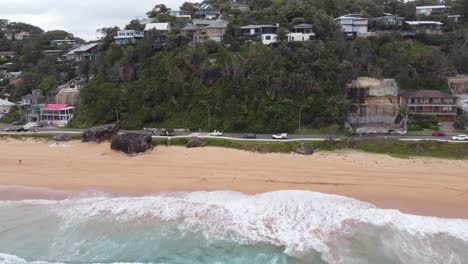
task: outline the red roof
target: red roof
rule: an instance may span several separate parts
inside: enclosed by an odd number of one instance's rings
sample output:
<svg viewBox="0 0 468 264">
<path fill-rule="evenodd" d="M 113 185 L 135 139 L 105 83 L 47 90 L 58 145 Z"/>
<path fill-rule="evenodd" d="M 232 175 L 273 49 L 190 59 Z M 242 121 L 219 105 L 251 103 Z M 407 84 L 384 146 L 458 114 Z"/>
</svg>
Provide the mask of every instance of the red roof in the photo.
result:
<svg viewBox="0 0 468 264">
<path fill-rule="evenodd" d="M 43 110 L 62 110 L 68 107 L 70 105 L 64 104 L 49 104 L 45 105 L 42 109 Z"/>
<path fill-rule="evenodd" d="M 440 91 L 434 90 L 417 90 L 415 91 L 411 91 L 401 94 L 402 97 L 409 98 L 430 98 L 455 99 L 456 97 L 446 93 Z"/>
</svg>

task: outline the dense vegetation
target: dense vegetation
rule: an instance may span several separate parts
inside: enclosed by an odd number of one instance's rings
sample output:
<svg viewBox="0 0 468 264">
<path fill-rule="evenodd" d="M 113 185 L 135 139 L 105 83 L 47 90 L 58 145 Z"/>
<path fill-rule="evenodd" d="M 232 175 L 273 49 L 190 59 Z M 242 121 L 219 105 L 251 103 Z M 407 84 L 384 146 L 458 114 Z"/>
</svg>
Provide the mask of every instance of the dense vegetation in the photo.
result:
<svg viewBox="0 0 468 264">
<path fill-rule="evenodd" d="M 123 128 L 162 127 L 176 127 L 194 129 L 217 129 L 227 131 L 271 132 L 294 131 L 298 128 L 298 112 L 302 111 L 302 123 L 309 129 L 329 127 L 333 130 L 342 128 L 348 112 L 348 102 L 345 95 L 345 85 L 358 76 L 370 76 L 380 78 L 396 78 L 401 90 L 430 89 L 447 90 L 447 77 L 457 73 L 468 73 L 468 31 L 466 26 L 452 24 L 445 16 L 428 18 L 446 22 L 446 33 L 438 35 L 419 35 L 413 40 L 405 40 L 397 33 L 390 32 L 378 38 L 358 39 L 351 41 L 344 40 L 339 28 L 332 19 L 346 13 L 361 13 L 367 16 L 380 16 L 384 11 L 415 19 L 415 5 L 435 4 L 435 0 L 420 0 L 407 3 L 391 0 L 386 7 L 383 0 L 257 0 L 241 1 L 249 4 L 251 11 L 244 13 L 230 8 L 230 0 L 206 0 L 223 11 L 223 18 L 230 22 L 224 41 L 220 43 L 208 42 L 194 47 L 188 45 L 189 39 L 181 34 L 177 27 L 184 23 L 166 15 L 166 6 L 158 5 L 148 13 L 149 17 L 159 21 L 171 21 L 176 26 L 169 35 L 169 44 L 161 51 L 153 51 L 149 43 L 142 41 L 135 45 L 117 46 L 111 42 L 118 28 L 104 28 L 100 30 L 106 34 L 96 63 L 80 65 L 74 72 L 64 66 L 54 64 L 45 57 L 26 60 L 34 66 L 26 70 L 25 82 L 18 94 L 24 93 L 35 86 L 47 91 L 51 87 L 75 74 L 94 77 L 81 92 L 82 100 L 79 113 L 72 121 L 71 126 L 84 127 L 118 121 Z M 281 42 L 273 47 L 246 41 L 237 30 L 239 26 L 258 23 L 281 23 L 279 39 L 283 39 L 285 30 L 296 24 L 309 23 L 314 25 L 318 40 L 310 42 L 296 43 Z M 468 11 L 468 1 L 462 0 L 446 4 L 453 5 L 451 12 L 460 14 Z M 195 15 L 198 4 L 185 3 L 181 8 Z M 142 25 L 136 20 L 132 20 L 126 29 L 141 29 Z"/>
</svg>

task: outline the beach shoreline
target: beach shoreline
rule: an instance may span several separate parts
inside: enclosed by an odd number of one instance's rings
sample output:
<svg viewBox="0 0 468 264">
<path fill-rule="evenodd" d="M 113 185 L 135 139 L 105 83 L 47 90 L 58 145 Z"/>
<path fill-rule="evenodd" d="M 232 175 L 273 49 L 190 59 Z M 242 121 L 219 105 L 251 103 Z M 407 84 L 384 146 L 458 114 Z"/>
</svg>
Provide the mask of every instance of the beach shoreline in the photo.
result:
<svg viewBox="0 0 468 264">
<path fill-rule="evenodd" d="M 250 194 L 256 194 L 281 190 L 304 190 L 344 196 L 370 203 L 380 208 L 400 210 L 405 213 L 436 217 L 468 219 L 468 162 L 464 160 L 448 160 L 425 158 L 401 159 L 379 154 L 374 154 L 351 151 L 329 152 L 321 152 L 309 157 L 289 154 L 262 154 L 231 149 L 211 148 L 188 149 L 180 147 L 158 147 L 148 154 L 132 157 L 111 151 L 108 143 L 98 144 L 86 144 L 78 142 L 58 143 L 50 142 L 9 140 L 0 142 L 0 169 L 0 186 L 24 186 L 76 192 L 90 190 L 100 190 L 122 195 L 142 196 L 166 192 L 217 191 L 234 191 Z M 0 199 L 10 199 L 15 195 L 10 193 L 8 196 L 0 194 Z"/>
</svg>

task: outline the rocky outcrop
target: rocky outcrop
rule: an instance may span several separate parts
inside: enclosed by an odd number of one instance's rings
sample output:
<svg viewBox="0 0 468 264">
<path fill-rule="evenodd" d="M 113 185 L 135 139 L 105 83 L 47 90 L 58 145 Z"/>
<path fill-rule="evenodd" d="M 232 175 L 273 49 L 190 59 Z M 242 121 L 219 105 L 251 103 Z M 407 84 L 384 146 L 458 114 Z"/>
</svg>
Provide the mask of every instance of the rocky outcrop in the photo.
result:
<svg viewBox="0 0 468 264">
<path fill-rule="evenodd" d="M 112 150 L 122 152 L 130 155 L 134 155 L 146 152 L 153 149 L 152 136 L 147 134 L 142 134 L 130 133 L 128 134 L 117 134 L 112 137 L 111 148 Z"/>
<path fill-rule="evenodd" d="M 187 143 L 186 147 L 189 148 L 191 148 L 204 147 L 205 145 L 202 139 L 197 137 L 192 137 Z"/>
<path fill-rule="evenodd" d="M 54 139 L 55 141 L 60 142 L 67 142 L 71 140 L 71 136 L 67 134 L 63 134 L 61 135 L 55 136 Z"/>
<path fill-rule="evenodd" d="M 82 142 L 96 142 L 98 143 L 111 139 L 113 135 L 117 134 L 119 130 L 115 124 L 106 124 L 108 125 L 103 125 L 94 127 L 84 131 L 81 136 Z"/>
<path fill-rule="evenodd" d="M 295 151 L 298 154 L 307 156 L 312 155 L 313 155 L 315 151 L 311 148 L 307 146 L 303 143 L 301 143 L 301 147 Z"/>
</svg>

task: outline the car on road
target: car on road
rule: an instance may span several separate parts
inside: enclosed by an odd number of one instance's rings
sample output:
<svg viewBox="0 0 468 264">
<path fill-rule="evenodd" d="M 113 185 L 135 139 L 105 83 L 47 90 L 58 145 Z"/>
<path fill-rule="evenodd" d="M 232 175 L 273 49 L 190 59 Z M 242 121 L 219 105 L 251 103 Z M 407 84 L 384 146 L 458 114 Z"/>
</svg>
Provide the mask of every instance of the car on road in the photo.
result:
<svg viewBox="0 0 468 264">
<path fill-rule="evenodd" d="M 288 134 L 286 133 L 282 133 L 280 134 L 276 134 L 272 135 L 272 138 L 275 139 L 279 140 L 283 139 L 287 139 L 288 138 Z"/>
<path fill-rule="evenodd" d="M 452 140 L 455 141 L 468 141 L 468 136 L 466 135 L 459 135 L 457 136 L 452 136 Z"/>
<path fill-rule="evenodd" d="M 15 132 L 16 130 L 16 128 L 14 128 L 8 127 L 10 128 L 6 128 L 5 127 L 4 132 Z"/>
<path fill-rule="evenodd" d="M 223 136 L 223 132 L 221 132 L 216 130 L 212 132 L 208 135 L 211 136 L 218 137 L 219 136 Z"/>
<path fill-rule="evenodd" d="M 162 136 L 172 137 L 175 136 L 175 132 L 174 129 L 167 129 L 160 131 L 159 135 Z"/>
<path fill-rule="evenodd" d="M 14 131 L 19 132 L 27 132 L 30 130 L 24 127 L 19 127 L 21 128 L 18 128 Z"/>
<path fill-rule="evenodd" d="M 447 135 L 444 133 L 439 131 L 437 132 L 433 132 L 432 135 L 434 137 L 444 137 Z"/>
<path fill-rule="evenodd" d="M 244 139 L 255 139 L 257 138 L 256 134 L 252 133 L 250 134 L 246 134 L 241 137 Z"/>
</svg>

